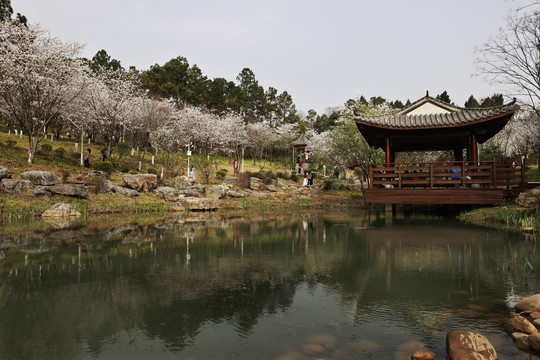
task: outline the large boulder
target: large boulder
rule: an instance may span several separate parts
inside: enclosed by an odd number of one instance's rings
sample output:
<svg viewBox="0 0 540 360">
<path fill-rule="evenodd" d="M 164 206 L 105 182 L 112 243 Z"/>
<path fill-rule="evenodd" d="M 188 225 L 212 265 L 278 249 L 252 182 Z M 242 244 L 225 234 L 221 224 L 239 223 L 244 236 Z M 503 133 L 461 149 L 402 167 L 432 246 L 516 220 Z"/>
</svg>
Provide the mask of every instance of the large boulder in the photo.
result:
<svg viewBox="0 0 540 360">
<path fill-rule="evenodd" d="M 11 179 L 5 178 L 0 181 L 0 191 L 9 194 L 19 194 L 26 193 L 32 189 L 33 185 L 31 181 L 29 180 Z"/>
<path fill-rule="evenodd" d="M 525 311 L 531 312 L 535 312 L 540 311 L 540 294 L 536 294 L 525 298 L 523 299 L 515 305 L 515 310 L 519 313 Z"/>
<path fill-rule="evenodd" d="M 88 172 L 84 172 L 77 176 L 76 181 L 81 182 L 86 182 L 90 179 L 96 177 L 100 177 L 104 179 L 104 180 L 108 180 L 109 176 L 107 172 L 96 170 L 95 170 Z"/>
<path fill-rule="evenodd" d="M 185 196 L 186 197 L 197 197 L 197 198 L 201 196 L 197 189 L 192 188 L 190 189 L 180 190 L 180 194 Z"/>
<path fill-rule="evenodd" d="M 124 195 L 129 195 L 127 196 L 134 197 L 139 196 L 139 192 L 136 190 L 126 188 L 121 186 L 115 185 L 113 185 L 112 182 L 110 186 L 111 192 Z"/>
<path fill-rule="evenodd" d="M 49 171 L 28 171 L 21 174 L 22 179 L 31 181 L 35 185 L 51 186 L 57 184 L 58 180 L 55 174 Z"/>
<path fill-rule="evenodd" d="M 163 199 L 170 202 L 176 202 L 184 198 L 184 196 L 180 194 L 180 192 L 176 189 L 172 187 L 160 187 L 153 191 L 159 199 Z"/>
<path fill-rule="evenodd" d="M 7 179 L 11 179 L 12 175 L 10 171 L 6 168 L 2 166 L 0 166 L 0 181 L 5 178 Z"/>
<path fill-rule="evenodd" d="M 74 197 L 85 199 L 87 199 L 89 195 L 88 194 L 81 186 L 77 185 L 58 184 L 58 185 L 51 186 L 49 187 L 50 191 L 54 194 L 69 196 Z"/>
<path fill-rule="evenodd" d="M 215 198 L 220 199 L 224 197 L 226 189 L 225 186 L 219 185 L 217 186 L 207 187 L 206 190 L 206 196 L 210 198 Z"/>
<path fill-rule="evenodd" d="M 246 195 L 246 193 L 244 192 L 240 192 L 232 190 L 228 190 L 230 191 L 227 191 L 227 195 L 233 198 L 245 197 Z"/>
<path fill-rule="evenodd" d="M 82 215 L 76 208 L 69 204 L 63 203 L 57 203 L 43 213 L 42 216 L 44 218 L 60 218 L 79 217 Z"/>
<path fill-rule="evenodd" d="M 520 193 L 520 194 L 516 200 L 516 202 L 520 205 L 524 207 L 532 208 L 536 208 L 540 206 L 540 187 L 536 187 L 536 188 L 529 190 L 530 191 Z"/>
<path fill-rule="evenodd" d="M 538 351 L 540 351 L 540 333 L 538 332 L 528 336 L 528 340 L 529 346 Z"/>
<path fill-rule="evenodd" d="M 188 197 L 184 199 L 186 207 L 190 210 L 206 211 L 215 210 L 219 208 L 219 203 L 217 199 L 205 198 L 200 198 Z"/>
<path fill-rule="evenodd" d="M 520 332 L 530 334 L 538 332 L 535 326 L 528 320 L 524 317 L 516 313 L 515 315 L 506 321 L 505 326 L 505 330 L 509 333 Z"/>
<path fill-rule="evenodd" d="M 461 330 L 452 330 L 447 334 L 446 341 L 446 349 L 448 357 L 448 360 L 497 360 L 497 354 L 489 340 L 482 335 L 474 332 Z"/>
<path fill-rule="evenodd" d="M 136 190 L 139 192 L 151 192 L 157 188 L 157 175 L 153 174 L 141 174 L 129 175 L 127 174 L 122 176 L 122 186 L 132 189 Z"/>
<path fill-rule="evenodd" d="M 29 194 L 33 196 L 33 197 L 52 196 L 52 191 L 51 193 L 50 187 L 46 186 L 35 186 L 29 190 Z"/>
</svg>

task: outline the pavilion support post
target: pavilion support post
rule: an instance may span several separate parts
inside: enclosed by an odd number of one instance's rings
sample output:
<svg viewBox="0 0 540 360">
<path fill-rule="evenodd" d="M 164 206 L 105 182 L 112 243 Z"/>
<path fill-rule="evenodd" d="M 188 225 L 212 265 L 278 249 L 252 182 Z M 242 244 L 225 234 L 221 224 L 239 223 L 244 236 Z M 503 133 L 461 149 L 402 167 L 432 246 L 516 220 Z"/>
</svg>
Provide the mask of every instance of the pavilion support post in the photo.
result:
<svg viewBox="0 0 540 360">
<path fill-rule="evenodd" d="M 454 149 L 454 160 L 459 162 L 463 161 L 463 152 L 461 148 L 459 149 Z"/>
<path fill-rule="evenodd" d="M 477 136 L 473 133 L 471 136 L 471 158 L 470 160 L 475 163 L 476 166 L 478 162 L 478 145 L 476 137 Z"/>
<path fill-rule="evenodd" d="M 385 140 L 385 153 L 386 167 L 390 167 L 392 162 L 392 155 L 391 146 L 391 142 L 389 137 L 386 137 Z"/>
</svg>

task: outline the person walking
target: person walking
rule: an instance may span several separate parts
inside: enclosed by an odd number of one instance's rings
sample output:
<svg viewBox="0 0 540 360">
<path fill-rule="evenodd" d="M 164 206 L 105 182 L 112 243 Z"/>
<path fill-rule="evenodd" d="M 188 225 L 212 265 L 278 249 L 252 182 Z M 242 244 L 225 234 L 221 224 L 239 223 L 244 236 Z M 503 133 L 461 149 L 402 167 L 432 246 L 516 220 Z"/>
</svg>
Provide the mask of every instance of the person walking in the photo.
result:
<svg viewBox="0 0 540 360">
<path fill-rule="evenodd" d="M 84 160 L 84 167 L 89 168 L 90 166 L 91 149 L 87 149 L 87 152 L 85 153 Z"/>
</svg>

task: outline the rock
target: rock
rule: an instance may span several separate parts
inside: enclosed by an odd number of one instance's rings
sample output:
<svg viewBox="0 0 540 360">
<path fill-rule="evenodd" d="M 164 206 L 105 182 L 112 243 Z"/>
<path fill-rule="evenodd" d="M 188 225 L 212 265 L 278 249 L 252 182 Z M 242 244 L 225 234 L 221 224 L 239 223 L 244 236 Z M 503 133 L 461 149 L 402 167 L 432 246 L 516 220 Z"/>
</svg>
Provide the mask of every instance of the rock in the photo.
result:
<svg viewBox="0 0 540 360">
<path fill-rule="evenodd" d="M 57 203 L 43 213 L 42 216 L 44 218 L 57 218 L 76 217 L 80 217 L 81 214 L 76 208 L 69 204 L 63 203 Z"/>
<path fill-rule="evenodd" d="M 252 191 L 251 196 L 256 197 L 265 197 L 269 195 L 267 193 L 263 193 L 253 192 Z"/>
<path fill-rule="evenodd" d="M 528 342 L 529 346 L 538 351 L 540 351 L 540 333 L 536 332 L 538 333 L 534 333 L 528 336 Z"/>
<path fill-rule="evenodd" d="M 2 166 L 0 166 L 0 181 L 5 178 L 7 179 L 11 179 L 12 177 L 12 175 L 10 171 L 6 168 Z"/>
<path fill-rule="evenodd" d="M 233 184 L 237 184 L 239 181 L 239 179 L 237 178 L 228 178 L 224 180 L 222 180 L 226 183 Z"/>
<path fill-rule="evenodd" d="M 176 202 L 182 199 L 184 196 L 180 194 L 180 192 L 176 189 L 172 187 L 160 187 L 153 191 L 159 199 L 163 199 L 170 202 Z"/>
<path fill-rule="evenodd" d="M 255 177 L 251 177 L 249 183 L 249 189 L 254 190 L 261 190 L 261 185 L 264 189 L 264 184 L 261 179 Z"/>
<path fill-rule="evenodd" d="M 524 207 L 532 208 L 536 208 L 540 206 L 540 187 L 536 187 L 536 188 L 529 190 L 530 191 L 520 193 L 520 194 L 516 200 L 516 202 L 520 205 Z"/>
<path fill-rule="evenodd" d="M 187 197 L 184 199 L 186 207 L 190 210 L 215 210 L 219 208 L 219 203 L 217 199 L 205 198 L 201 198 Z"/>
<path fill-rule="evenodd" d="M 39 185 L 50 186 L 58 184 L 58 179 L 54 173 L 47 171 L 28 171 L 21 174 L 22 179 L 31 181 L 35 185 Z"/>
<path fill-rule="evenodd" d="M 448 356 L 448 360 L 497 360 L 497 354 L 491 343 L 482 335 L 474 332 L 461 330 L 452 330 L 447 334 L 446 341 L 446 349 Z"/>
<path fill-rule="evenodd" d="M 530 336 L 526 335 L 524 336 L 518 337 L 515 341 L 516 346 L 521 350 L 526 351 L 530 350 L 530 345 L 529 340 Z"/>
<path fill-rule="evenodd" d="M 116 185 L 112 185 L 112 192 L 124 195 L 127 195 L 132 197 L 139 196 L 139 192 L 135 190 L 126 188 L 121 186 Z"/>
<path fill-rule="evenodd" d="M 206 188 L 206 195 L 207 197 L 220 199 L 224 197 L 225 195 L 225 187 L 220 185 L 219 186 L 215 186 L 209 187 Z"/>
<path fill-rule="evenodd" d="M 535 326 L 528 320 L 524 317 L 516 313 L 512 318 L 508 319 L 505 325 L 505 329 L 508 333 L 519 332 L 530 334 L 538 332 Z"/>
<path fill-rule="evenodd" d="M 35 186 L 29 190 L 29 194 L 30 194 L 34 197 L 48 196 L 52 196 L 52 193 L 49 187 L 45 186 Z"/>
<path fill-rule="evenodd" d="M 303 353 L 314 356 L 319 354 L 325 351 L 325 348 L 319 344 L 303 344 L 301 346 Z"/>
<path fill-rule="evenodd" d="M 122 186 L 135 190 L 139 192 L 151 192 L 157 188 L 157 175 L 153 174 L 141 174 L 129 175 L 127 174 L 122 176 Z"/>
<path fill-rule="evenodd" d="M 267 185 L 265 186 L 266 190 L 267 190 L 271 192 L 275 192 L 277 191 L 275 185 Z"/>
<path fill-rule="evenodd" d="M 540 311 L 540 294 L 536 294 L 523 299 L 515 305 L 515 310 L 519 313 L 524 311 L 535 312 Z"/>
<path fill-rule="evenodd" d="M 244 197 L 247 195 L 243 192 L 239 192 L 231 190 L 229 190 L 228 192 L 227 190 L 227 195 L 234 198 Z"/>
<path fill-rule="evenodd" d="M 186 208 L 184 203 L 182 202 L 175 202 L 171 204 L 169 208 L 169 211 L 176 212 L 182 212 L 186 211 Z"/>
<path fill-rule="evenodd" d="M 107 172 L 96 170 L 95 170 L 88 172 L 84 172 L 77 176 L 76 181 L 81 181 L 85 182 L 94 177 L 100 177 L 104 179 L 105 180 L 109 180 L 109 176 Z"/>
<path fill-rule="evenodd" d="M 4 192 L 8 194 L 19 194 L 26 193 L 32 189 L 33 185 L 31 181 L 27 180 L 17 180 L 5 178 L 0 181 L 0 191 Z"/>
<path fill-rule="evenodd" d="M 409 360 L 433 360 L 434 358 L 434 354 L 430 352 L 422 351 L 420 352 L 416 352 L 409 357 Z"/>
<path fill-rule="evenodd" d="M 55 194 L 75 197 L 85 199 L 89 198 L 88 197 L 88 193 L 79 185 L 74 185 L 61 184 L 57 185 L 51 186 L 49 188 L 52 193 Z"/>
<path fill-rule="evenodd" d="M 522 337 L 527 337 L 530 335 L 520 332 L 513 332 L 510 334 L 513 339 L 516 340 Z"/>
<path fill-rule="evenodd" d="M 185 189 L 180 191 L 180 194 L 185 196 L 186 197 L 199 197 L 201 196 L 199 192 L 195 189 Z"/>
</svg>

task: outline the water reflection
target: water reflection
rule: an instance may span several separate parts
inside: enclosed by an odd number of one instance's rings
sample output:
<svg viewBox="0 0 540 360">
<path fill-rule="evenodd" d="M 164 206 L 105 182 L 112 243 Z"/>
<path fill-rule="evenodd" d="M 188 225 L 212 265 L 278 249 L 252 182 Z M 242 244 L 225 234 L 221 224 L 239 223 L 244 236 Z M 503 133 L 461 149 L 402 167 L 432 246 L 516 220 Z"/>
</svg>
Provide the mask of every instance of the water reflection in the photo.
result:
<svg viewBox="0 0 540 360">
<path fill-rule="evenodd" d="M 525 259 L 536 269 L 540 266 L 533 241 L 511 233 L 464 226 L 438 217 L 407 218 L 390 224 L 374 217 L 302 216 L 287 215 L 281 218 L 223 219 L 214 215 L 197 219 L 175 218 L 133 222 L 113 227 L 76 224 L 64 229 L 40 228 L 34 231 L 4 231 L 0 248 L 0 358 L 104 358 L 166 358 L 177 356 L 184 358 L 273 358 L 404 359 L 417 350 L 433 351 L 437 358 L 445 358 L 444 338 L 449 329 L 462 328 L 481 332 L 489 338 L 503 359 L 523 358 L 501 327 L 510 313 L 508 302 L 536 292 L 536 273 L 527 271 Z"/>
</svg>

